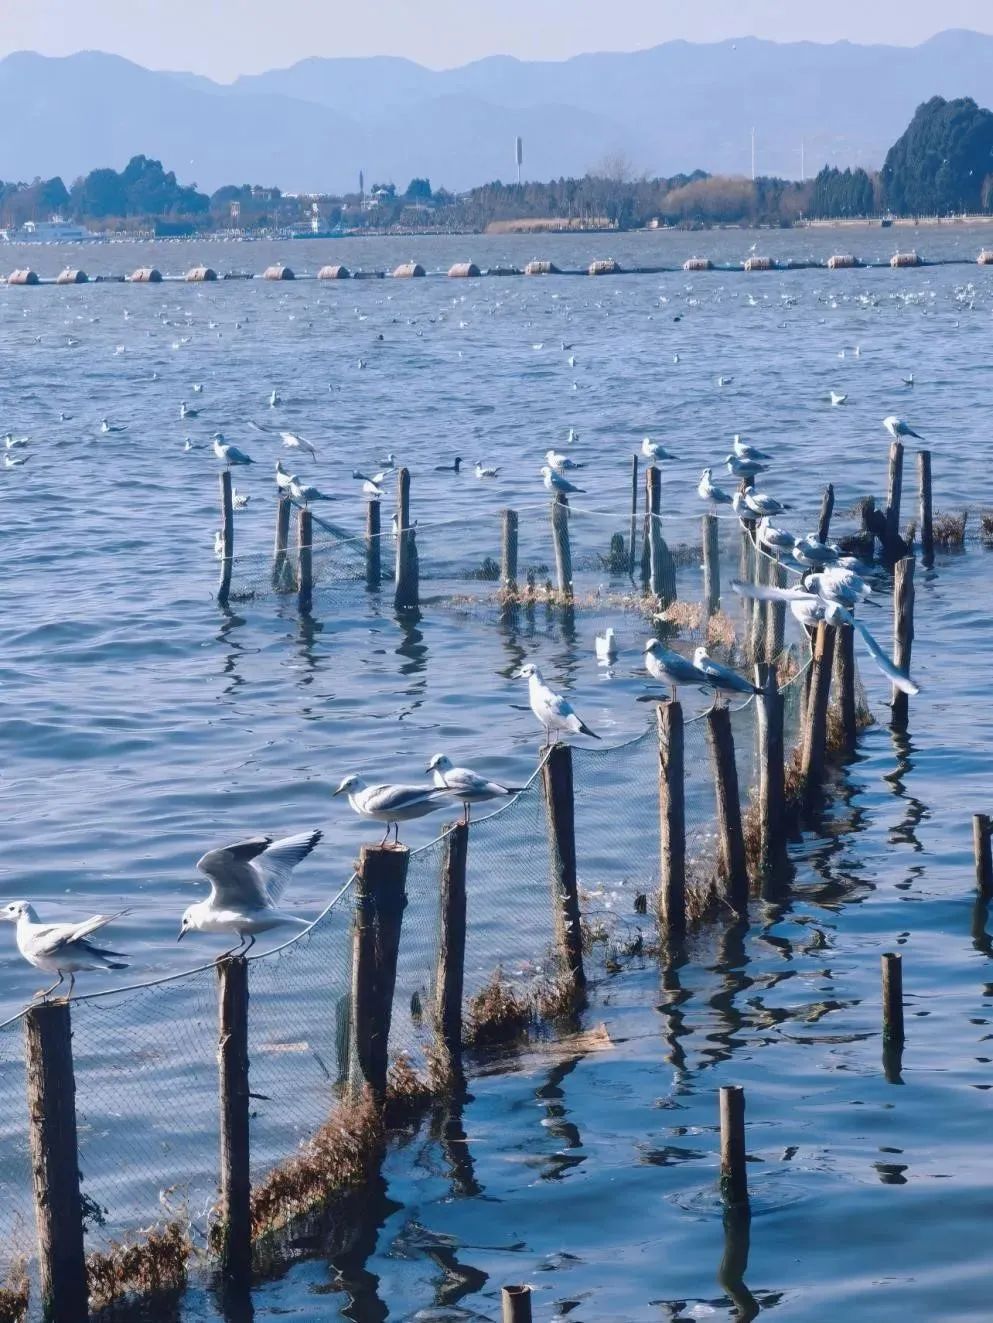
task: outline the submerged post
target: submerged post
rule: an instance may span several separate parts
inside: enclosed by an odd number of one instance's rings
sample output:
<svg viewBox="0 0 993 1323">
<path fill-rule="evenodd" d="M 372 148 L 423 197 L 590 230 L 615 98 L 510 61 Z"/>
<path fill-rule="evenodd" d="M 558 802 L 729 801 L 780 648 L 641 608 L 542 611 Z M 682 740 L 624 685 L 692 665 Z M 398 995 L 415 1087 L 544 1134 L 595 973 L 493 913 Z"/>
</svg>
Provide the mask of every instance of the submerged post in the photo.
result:
<svg viewBox="0 0 993 1323">
<path fill-rule="evenodd" d="M 227 957 L 217 963 L 219 1019 L 219 1040 L 218 1051 L 220 1118 L 220 1263 L 224 1275 L 244 1281 L 249 1279 L 251 1270 L 250 1155 L 250 1098 L 248 1042 L 248 963 L 244 957 Z"/>
<path fill-rule="evenodd" d="M 308 508 L 301 508 L 298 513 L 298 580 L 297 587 L 298 609 L 301 614 L 310 614 L 312 607 L 313 573 L 312 551 L 313 547 L 312 514 Z"/>
<path fill-rule="evenodd" d="M 738 780 L 729 708 L 723 706 L 712 708 L 707 717 L 707 731 L 714 769 L 718 836 L 723 899 L 741 917 L 747 917 L 749 886 L 740 805 Z"/>
<path fill-rule="evenodd" d="M 82 1203 L 80 1194 L 78 1148 L 75 1107 L 75 1086 L 71 1041 L 70 1007 L 67 1000 L 33 1003 L 24 1014 L 24 1031 L 30 1155 L 37 1229 L 42 1312 L 47 1323 L 60 1323 L 64 1320 L 85 1320 L 88 1316 Z"/>
<path fill-rule="evenodd" d="M 818 540 L 822 543 L 827 543 L 830 532 L 830 527 L 835 501 L 835 493 L 833 484 L 828 483 L 824 490 L 819 515 L 817 534 Z"/>
<path fill-rule="evenodd" d="M 556 569 L 557 591 L 564 599 L 572 598 L 572 569 L 569 527 L 569 504 L 565 493 L 557 492 L 551 504 L 551 519 Z"/>
<path fill-rule="evenodd" d="M 899 544 L 899 531 L 902 490 L 904 448 L 902 442 L 895 440 L 890 444 L 887 501 L 885 515 L 885 541 L 884 554 L 891 563 L 894 558 L 895 549 Z"/>
<path fill-rule="evenodd" d="M 915 594 L 914 579 L 915 561 L 913 557 L 904 557 L 894 567 L 894 640 L 893 663 L 905 674 L 909 673 L 914 635 L 914 606 Z M 906 725 L 909 713 L 909 695 L 894 685 L 891 706 L 893 723 L 899 726 Z"/>
<path fill-rule="evenodd" d="M 353 945 L 350 1040 L 353 1045 L 353 1086 L 368 1085 L 379 1101 L 385 1096 L 388 1074 L 388 1047 L 402 919 L 407 902 L 405 887 L 410 853 L 405 846 L 362 846 L 355 880 L 353 920 Z"/>
<path fill-rule="evenodd" d="M 657 710 L 660 768 L 659 790 L 660 806 L 660 918 L 668 938 L 680 939 L 686 931 L 685 806 L 684 726 L 682 707 L 677 701 L 660 704 Z"/>
<path fill-rule="evenodd" d="M 931 452 L 927 450 L 918 452 L 917 461 L 919 488 L 919 507 L 920 541 L 923 567 L 927 569 L 933 568 L 934 562 L 933 510 L 932 493 Z"/>
<path fill-rule="evenodd" d="M 220 475 L 221 510 L 222 514 L 222 544 L 223 552 L 220 579 L 217 596 L 218 603 L 222 606 L 227 606 L 229 598 L 233 564 L 234 542 L 234 533 L 232 480 L 230 468 L 225 468 Z"/>
<path fill-rule="evenodd" d="M 396 610 L 416 610 L 419 605 L 419 574 L 417 553 L 414 543 L 414 533 L 410 524 L 410 471 L 404 467 L 399 470 L 397 478 L 397 498 L 396 513 L 397 517 L 394 606 Z"/>
<path fill-rule="evenodd" d="M 836 628 L 820 621 L 817 626 L 814 644 L 810 688 L 803 731 L 802 760 L 801 765 L 804 806 L 810 808 L 821 795 L 825 771 L 827 734 L 827 722 Z"/>
<path fill-rule="evenodd" d="M 633 578 L 636 562 L 637 524 L 639 488 L 639 457 L 635 452 L 632 456 L 632 483 L 628 567 L 628 572 Z"/>
<path fill-rule="evenodd" d="M 382 579 L 381 560 L 381 505 L 379 499 L 371 499 L 366 505 L 365 530 L 366 579 L 366 588 L 370 591 L 380 591 Z"/>
<path fill-rule="evenodd" d="M 511 509 L 505 509 L 502 513 L 501 562 L 501 587 L 506 594 L 516 594 L 518 587 L 517 581 L 518 569 L 518 512 Z"/>
<path fill-rule="evenodd" d="M 553 908 L 557 943 L 564 968 L 577 994 L 583 993 L 586 983 L 583 961 L 581 920 L 578 892 L 572 751 L 569 745 L 560 742 L 551 748 L 541 768 L 550 838 L 552 873 Z"/>
<path fill-rule="evenodd" d="M 720 1175 L 722 1200 L 728 1207 L 739 1207 L 748 1204 L 745 1126 L 745 1094 L 742 1086 L 724 1086 L 720 1088 L 719 1103 L 720 1127 Z"/>
<path fill-rule="evenodd" d="M 840 737 L 840 751 L 846 758 L 854 753 L 857 741 L 856 672 L 854 650 L 854 628 L 839 625 L 835 631 L 834 676 L 835 697 Z"/>
<path fill-rule="evenodd" d="M 444 1069 L 450 1083 L 460 1086 L 464 1081 L 462 1062 L 462 1003 L 463 999 L 467 904 L 466 897 L 466 873 L 469 824 L 461 821 L 452 825 L 444 836 L 440 878 L 441 900 L 441 913 L 436 991 L 436 1021 L 444 1063 Z"/>
<path fill-rule="evenodd" d="M 510 1285 L 502 1288 L 501 1296 L 502 1306 L 501 1323 L 532 1323 L 531 1287 L 527 1285 Z"/>
<path fill-rule="evenodd" d="M 708 617 L 716 613 L 720 606 L 721 590 L 720 575 L 719 528 L 718 518 L 712 514 L 704 514 L 702 518 L 703 578 L 703 593 Z"/>
<path fill-rule="evenodd" d="M 287 554 L 291 508 L 292 502 L 286 494 L 280 492 L 277 503 L 277 507 L 272 578 L 273 587 L 279 589 L 283 587 L 287 563 Z"/>
<path fill-rule="evenodd" d="M 883 1040 L 894 1047 L 902 1047 L 905 1041 L 902 975 L 902 957 L 898 954 L 886 953 L 881 956 L 882 991 L 883 1013 Z"/>
<path fill-rule="evenodd" d="M 784 699 L 779 689 L 776 665 L 763 662 L 756 667 L 755 682 L 762 692 L 758 696 L 759 779 L 760 877 L 761 893 L 764 899 L 773 899 L 778 895 L 787 860 L 785 776 Z"/>
<path fill-rule="evenodd" d="M 993 826 L 989 815 L 975 814 L 972 819 L 973 829 L 973 844 L 976 880 L 977 887 L 980 897 L 987 900 L 993 897 Z"/>
</svg>

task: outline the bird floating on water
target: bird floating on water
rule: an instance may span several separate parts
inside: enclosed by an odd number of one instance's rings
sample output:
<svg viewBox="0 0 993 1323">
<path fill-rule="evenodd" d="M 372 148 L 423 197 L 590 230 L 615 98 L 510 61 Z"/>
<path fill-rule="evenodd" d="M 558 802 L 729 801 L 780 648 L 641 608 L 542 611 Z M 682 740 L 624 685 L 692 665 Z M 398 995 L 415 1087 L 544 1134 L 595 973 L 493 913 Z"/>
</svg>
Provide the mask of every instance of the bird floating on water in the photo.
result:
<svg viewBox="0 0 993 1323">
<path fill-rule="evenodd" d="M 445 754 L 435 754 L 425 769 L 433 775 L 434 786 L 462 802 L 464 809 L 464 821 L 469 822 L 471 804 L 482 803 L 503 797 L 511 797 L 522 792 L 523 787 L 510 787 L 488 779 L 469 768 L 453 766 L 451 761 Z"/>
<path fill-rule="evenodd" d="M 102 418 L 100 426 L 100 430 L 102 434 L 122 433 L 128 430 L 127 425 L 123 425 L 111 424 L 107 418 Z"/>
<path fill-rule="evenodd" d="M 903 437 L 911 437 L 917 439 L 923 439 L 917 432 L 913 430 L 905 420 L 894 415 L 892 415 L 883 420 L 883 426 L 892 438 L 897 440 Z"/>
<path fill-rule="evenodd" d="M 545 682 L 537 666 L 528 662 L 513 673 L 513 677 L 527 679 L 529 687 L 529 700 L 532 711 L 545 730 L 546 740 L 550 744 L 553 730 L 562 733 L 583 734 L 596 739 L 601 739 L 577 715 L 572 705 L 563 695 L 555 693 Z"/>
<path fill-rule="evenodd" d="M 5 453 L 3 456 L 3 466 L 7 469 L 12 469 L 23 465 L 28 461 L 29 455 L 17 455 L 13 453 Z"/>
<path fill-rule="evenodd" d="M 829 396 L 830 402 L 832 406 L 836 407 L 846 404 L 849 395 L 831 390 Z"/>
<path fill-rule="evenodd" d="M 97 946 L 89 936 L 128 912 L 124 911 L 108 916 L 96 915 L 78 923 L 41 923 L 33 907 L 26 900 L 12 901 L 0 910 L 0 919 L 16 924 L 16 941 L 19 952 L 28 963 L 46 973 L 58 973 L 58 980 L 48 988 L 40 990 L 35 996 L 46 997 L 63 983 L 66 973 L 70 976 L 67 997 L 71 997 L 77 972 L 102 969 L 119 970 L 129 967 L 123 953 Z"/>
<path fill-rule="evenodd" d="M 595 654 L 598 661 L 602 664 L 608 664 L 617 660 L 618 652 L 614 629 L 608 626 L 602 635 L 598 634 L 595 638 Z"/>
<path fill-rule="evenodd" d="M 234 509 L 246 509 L 251 499 L 250 494 L 239 492 L 236 486 L 232 488 L 232 504 Z"/>
<path fill-rule="evenodd" d="M 398 844 L 399 822 L 420 818 L 440 808 L 449 794 L 434 787 L 384 783 L 370 786 L 359 776 L 353 774 L 345 777 L 334 792 L 334 796 L 346 794 L 351 807 L 359 816 L 387 823 L 387 829 L 381 844 L 386 844 L 392 827 Z"/>
<path fill-rule="evenodd" d="M 185 401 L 182 401 L 180 407 L 180 419 L 183 420 L 199 417 L 199 411 L 189 407 Z"/>
<path fill-rule="evenodd" d="M 483 465 L 480 461 L 476 460 L 474 468 L 476 479 L 494 478 L 498 475 L 500 471 L 499 467 Z"/>
<path fill-rule="evenodd" d="M 456 456 L 451 465 L 438 465 L 434 466 L 434 472 L 453 472 L 459 474 L 462 462 L 461 456 Z M 380 475 L 380 482 L 385 475 Z"/>
<path fill-rule="evenodd" d="M 270 394 L 268 402 L 270 407 L 274 408 L 279 406 L 282 402 L 282 398 L 276 389 L 273 389 Z"/>
<path fill-rule="evenodd" d="M 26 446 L 30 442 L 30 437 L 26 435 L 18 436 L 8 432 L 3 438 L 5 447 L 8 450 Z"/>
</svg>

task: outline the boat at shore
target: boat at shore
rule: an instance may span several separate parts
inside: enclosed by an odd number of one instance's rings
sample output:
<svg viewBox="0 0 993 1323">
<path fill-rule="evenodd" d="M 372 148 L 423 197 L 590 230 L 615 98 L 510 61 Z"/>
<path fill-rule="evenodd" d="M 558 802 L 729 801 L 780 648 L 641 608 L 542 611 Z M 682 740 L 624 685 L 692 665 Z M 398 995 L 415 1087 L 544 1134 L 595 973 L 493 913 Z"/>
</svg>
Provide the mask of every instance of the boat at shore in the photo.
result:
<svg viewBox="0 0 993 1323">
<path fill-rule="evenodd" d="M 11 243 L 77 243 L 97 240 L 101 237 L 82 226 L 64 221 L 60 216 L 53 216 L 49 221 L 43 222 L 28 221 L 16 229 L 0 229 L 0 240 Z"/>
</svg>

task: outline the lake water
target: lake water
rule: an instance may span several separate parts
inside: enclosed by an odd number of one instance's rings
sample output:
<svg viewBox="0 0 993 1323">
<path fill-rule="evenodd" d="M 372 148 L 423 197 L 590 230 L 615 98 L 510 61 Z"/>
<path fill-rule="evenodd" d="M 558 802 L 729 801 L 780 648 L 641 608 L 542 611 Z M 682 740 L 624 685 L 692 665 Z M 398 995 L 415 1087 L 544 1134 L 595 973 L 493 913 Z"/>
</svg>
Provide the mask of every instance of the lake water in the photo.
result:
<svg viewBox="0 0 993 1323">
<path fill-rule="evenodd" d="M 462 574 L 499 551 L 499 510 L 518 508 L 524 561 L 551 562 L 540 456 L 577 431 L 569 452 L 585 465 L 571 525 L 586 590 L 619 589 L 594 558 L 628 522 L 631 453 L 647 433 L 679 456 L 664 472 L 668 541 L 697 543 L 699 469 L 720 464 L 736 431 L 777 454 L 764 486 L 794 505 L 793 527 L 811 528 L 823 483 L 834 481 L 840 510 L 885 485 L 887 413 L 903 414 L 932 448 L 938 510 L 980 509 L 989 501 L 992 272 L 945 266 L 916 270 L 638 276 L 577 279 L 49 287 L 0 289 L 3 430 L 31 436 L 26 465 L 2 473 L 7 586 L 0 630 L 5 889 L 54 918 L 132 907 L 111 932 L 141 979 L 176 973 L 222 949 L 213 938 L 174 942 L 181 910 L 204 893 L 193 866 L 204 849 L 247 834 L 322 828 L 326 837 L 293 883 L 290 908 L 313 917 L 347 879 L 358 846 L 372 835 L 329 791 L 350 770 L 374 779 L 418 779 L 437 750 L 519 785 L 533 772 L 538 734 L 514 665 L 536 658 L 610 746 L 636 738 L 650 717 L 639 659 L 645 626 L 607 601 L 578 615 L 574 631 L 544 617 L 508 631 L 485 602 L 438 602 L 413 623 L 364 590 L 354 549 L 321 552 L 313 621 L 266 587 L 275 507 L 271 476 L 281 426 L 315 441 L 320 460 L 291 466 L 336 498 L 314 512 L 357 537 L 364 508 L 352 468 L 372 470 L 389 451 L 410 468 L 426 599 L 487 592 Z M 987 1217 L 990 949 L 971 909 L 968 816 L 989 807 L 991 756 L 987 716 L 988 552 L 975 540 L 919 577 L 914 673 L 923 687 L 905 739 L 885 727 L 885 681 L 865 662 L 861 676 L 880 723 L 864 735 L 826 835 L 798 845 L 796 901 L 784 911 L 756 912 L 751 929 L 705 932 L 682 969 L 629 968 L 597 984 L 581 1037 L 484 1073 L 462 1118 L 467 1142 L 421 1133 L 389 1156 L 379 1232 L 340 1260 L 316 1255 L 257 1293 L 258 1317 L 493 1318 L 502 1281 L 532 1281 L 538 1318 L 729 1318 L 733 1305 L 715 1278 L 724 1245 L 715 1188 L 717 1086 L 747 1085 L 755 1209 L 746 1282 L 762 1308 L 788 1319 L 986 1318 L 987 1282 L 974 1231 Z M 897 232 L 854 228 L 774 233 L 312 241 L 289 244 L 97 246 L 78 257 L 92 276 L 153 263 L 172 276 L 201 259 L 226 272 L 287 260 L 303 275 L 330 261 L 379 270 L 415 255 L 431 272 L 470 257 L 483 267 L 548 255 L 565 267 L 610 254 L 626 266 L 676 264 L 695 251 L 729 262 L 757 247 L 777 257 L 888 256 Z M 146 1033 L 185 1099 L 187 1140 L 208 1167 L 214 1141 L 210 974 L 170 1007 L 150 993 L 81 1007 L 74 1022 L 88 1080 L 136 1094 L 85 1128 L 97 1174 L 125 1155 L 119 1185 L 138 1218 L 140 1181 L 153 1191 L 169 1181 L 171 1160 L 141 1143 L 140 1076 L 126 1076 L 109 1040 Z M 479 903 L 477 971 L 539 955 L 541 865 L 528 858 L 540 824 L 528 807 L 506 827 Z M 608 759 L 584 773 L 589 849 L 579 866 L 611 878 L 607 903 L 623 910 L 655 864 L 618 867 L 641 825 L 623 789 L 642 775 Z M 216 428 L 259 461 L 234 479 L 252 501 L 236 518 L 235 589 L 256 591 L 221 612 L 216 603 L 217 462 L 202 445 Z M 909 1029 L 902 1084 L 888 1083 L 879 1065 L 878 953 L 898 945 L 905 955 Z M 985 231 L 962 227 L 897 234 L 928 258 L 975 257 Z M 307 978 L 287 960 L 268 978 L 272 1025 L 305 1013 Z M 411 989 L 423 978 L 433 919 L 427 869 L 410 911 Z M 12 1015 L 40 985 L 5 933 L 0 1008 Z M 593 660 L 593 633 L 613 622 L 622 656 L 609 676 Z M 66 254 L 34 247 L 8 253 L 54 276 Z M 194 1008 L 205 1030 L 163 1053 L 176 1024 Z M 217 1303 L 195 1289 L 180 1316 L 214 1319 Z M 326 941 L 342 981 L 347 912 Z M 7 1031 L 0 1055 L 15 1097 L 17 1035 Z M 651 819 L 651 756 L 646 744 L 640 802 Z M 430 818 L 403 832 L 417 846 L 436 834 Z M 22 1121 L 8 1113 L 0 1141 L 16 1148 Z M 476 458 L 501 468 L 493 481 L 472 476 Z M 458 454 L 468 462 L 461 476 L 434 471 Z M 110 976 L 82 976 L 84 992 L 111 987 Z M 684 597 L 700 590 L 692 566 L 680 578 Z M 180 422 L 183 399 L 201 416 Z"/>
</svg>

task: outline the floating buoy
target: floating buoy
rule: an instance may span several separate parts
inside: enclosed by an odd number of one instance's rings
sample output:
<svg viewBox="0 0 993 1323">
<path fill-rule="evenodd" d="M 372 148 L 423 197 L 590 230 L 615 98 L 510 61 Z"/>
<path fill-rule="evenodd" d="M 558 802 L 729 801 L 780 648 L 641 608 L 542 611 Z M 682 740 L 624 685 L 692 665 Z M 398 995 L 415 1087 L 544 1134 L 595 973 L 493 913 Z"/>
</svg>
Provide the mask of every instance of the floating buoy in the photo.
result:
<svg viewBox="0 0 993 1323">
<path fill-rule="evenodd" d="M 87 283 L 89 278 L 85 272 L 79 269 L 66 268 L 56 277 L 56 284 L 62 285 L 66 285 Z"/>
<path fill-rule="evenodd" d="M 977 260 L 979 265 L 993 265 L 993 250 L 986 249 L 984 248 L 980 253 Z"/>
<path fill-rule="evenodd" d="M 185 273 L 185 280 L 188 282 L 208 282 L 217 280 L 217 273 L 211 268 L 207 266 L 201 265 L 192 268 Z"/>
<path fill-rule="evenodd" d="M 543 260 L 532 260 L 524 267 L 524 274 L 528 276 L 539 276 L 544 275 L 559 274 L 559 270 L 552 262 Z"/>
<path fill-rule="evenodd" d="M 350 277 L 350 273 L 347 267 L 341 264 L 332 264 L 324 266 L 318 271 L 318 280 L 333 280 L 346 279 Z"/>
<path fill-rule="evenodd" d="M 853 255 L 847 254 L 835 254 L 828 259 L 827 265 L 828 269 L 843 269 L 854 268 L 858 266 L 858 261 Z"/>
<path fill-rule="evenodd" d="M 690 272 L 709 271 L 713 269 L 713 264 L 711 259 L 703 257 L 692 257 L 683 263 L 683 271 Z"/>
<path fill-rule="evenodd" d="M 415 261 L 401 264 L 395 268 L 392 274 L 394 278 L 417 278 L 424 277 L 426 273 L 424 267 Z"/>
<path fill-rule="evenodd" d="M 891 257 L 890 262 L 891 268 L 899 268 L 916 267 L 922 265 L 921 260 L 916 251 L 909 251 L 911 252 L 896 253 Z"/>
<path fill-rule="evenodd" d="M 588 275 L 593 276 L 612 275 L 621 273 L 622 269 L 619 263 L 613 259 L 597 259 L 592 262 L 588 269 Z"/>
<path fill-rule="evenodd" d="M 267 280 L 278 281 L 294 280 L 294 272 L 288 266 L 277 264 L 273 264 L 266 268 L 263 274 L 263 278 Z"/>
<path fill-rule="evenodd" d="M 455 263 L 449 270 L 448 275 L 452 278 L 474 278 L 479 277 L 481 273 L 479 268 L 472 262 Z"/>
<path fill-rule="evenodd" d="M 38 274 L 29 268 L 13 270 L 8 277 L 7 283 L 10 285 L 38 285 L 40 282 Z"/>
<path fill-rule="evenodd" d="M 131 282 L 136 283 L 161 283 L 162 279 L 161 271 L 153 267 L 144 267 L 138 269 L 133 272 L 130 278 Z"/>
<path fill-rule="evenodd" d="M 755 255 L 748 258 L 743 264 L 743 268 L 746 272 L 757 271 L 769 271 L 775 269 L 775 263 L 773 258 Z"/>
</svg>

